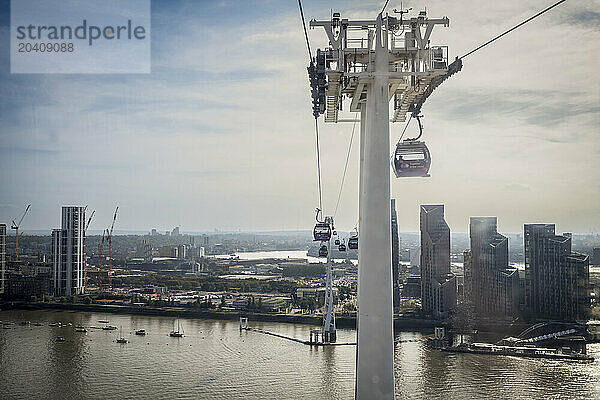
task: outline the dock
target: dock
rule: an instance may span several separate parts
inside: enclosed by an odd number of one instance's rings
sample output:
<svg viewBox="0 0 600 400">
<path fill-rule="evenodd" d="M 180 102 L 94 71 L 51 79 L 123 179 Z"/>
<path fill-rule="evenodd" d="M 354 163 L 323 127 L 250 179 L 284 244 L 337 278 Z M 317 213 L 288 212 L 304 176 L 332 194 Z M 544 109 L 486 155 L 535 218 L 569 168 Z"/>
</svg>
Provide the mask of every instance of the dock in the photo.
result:
<svg viewBox="0 0 600 400">
<path fill-rule="evenodd" d="M 259 328 L 247 327 L 243 327 L 242 330 L 251 331 L 260 333 L 280 338 L 288 340 L 307 345 L 316 346 L 337 346 L 356 345 L 356 342 L 341 342 L 337 343 L 327 342 L 312 342 L 309 340 L 304 340 L 284 335 L 272 332 L 267 331 Z"/>
<path fill-rule="evenodd" d="M 485 343 L 474 343 L 467 346 L 460 346 L 442 347 L 441 350 L 449 352 L 494 355 L 512 356 L 528 358 L 539 358 L 561 360 L 568 360 L 586 362 L 590 362 L 594 361 L 594 357 L 583 353 L 564 352 L 557 349 L 536 347 L 516 346 L 504 346 Z"/>
</svg>

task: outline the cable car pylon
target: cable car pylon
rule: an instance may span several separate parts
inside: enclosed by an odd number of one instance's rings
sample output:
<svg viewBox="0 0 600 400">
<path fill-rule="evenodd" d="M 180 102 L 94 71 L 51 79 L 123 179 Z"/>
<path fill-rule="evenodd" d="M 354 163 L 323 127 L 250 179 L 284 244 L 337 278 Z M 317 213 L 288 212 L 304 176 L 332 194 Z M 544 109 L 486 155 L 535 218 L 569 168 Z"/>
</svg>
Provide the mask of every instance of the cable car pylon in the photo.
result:
<svg viewBox="0 0 600 400">
<path fill-rule="evenodd" d="M 316 210 L 316 223 L 313 232 L 313 240 L 320 242 L 319 249 L 319 257 L 326 257 L 326 287 L 323 308 L 323 319 L 321 333 L 321 338 L 324 343 L 334 343 L 336 340 L 336 334 L 335 317 L 333 299 L 332 263 L 331 245 L 332 232 L 336 235 L 332 216 L 328 216 L 323 220 L 318 219 L 322 211 L 318 208 Z M 334 240 L 339 242 L 339 238 Z"/>
<path fill-rule="evenodd" d="M 356 399 L 394 399 L 394 360 L 391 252 L 390 170 L 388 162 L 390 153 L 389 134 L 390 113 L 389 102 L 394 98 L 394 122 L 405 120 L 410 108 L 419 103 L 433 79 L 448 74 L 447 47 L 430 45 L 430 36 L 435 25 L 449 26 L 448 18 L 430 19 L 424 10 L 412 18 L 388 16 L 381 11 L 374 20 L 364 19 L 353 21 L 341 17 L 340 13 L 334 11 L 330 20 L 310 20 L 310 28 L 321 27 L 326 31 L 329 47 L 317 51 L 308 68 L 313 100 L 313 116 L 324 114 L 325 122 L 338 122 L 338 114 L 343 105 L 343 98 L 350 98 L 349 112 L 361 113 L 360 148 L 359 220 L 362 244 L 358 247 L 358 233 L 348 238 L 348 249 L 359 249 L 357 330 Z M 328 266 L 331 256 L 328 250 Z M 327 250 L 331 249 L 330 238 Z"/>
<path fill-rule="evenodd" d="M 435 25 L 449 26 L 449 18 L 429 18 L 426 11 L 420 11 L 416 17 L 404 18 L 405 10 L 401 10 L 399 19 L 384 13 L 388 1 L 374 20 L 362 19 L 354 21 L 342 18 L 340 12 L 333 12 L 330 20 L 310 20 L 310 28 L 322 27 L 326 32 L 328 47 L 323 50 L 318 49 L 313 60 L 300 0 L 298 0 L 310 61 L 309 71 L 315 119 L 324 114 L 325 122 L 344 122 L 338 116 L 345 98 L 350 98 L 349 112 L 361 112 L 360 123 L 359 225 L 361 233 L 358 274 L 357 349 L 355 399 L 394 399 L 394 359 L 391 259 L 390 170 L 388 163 L 389 151 L 389 101 L 393 99 L 394 108 L 392 122 L 405 122 L 408 115 L 419 118 L 422 105 L 439 85 L 462 69 L 461 60 L 566 1 L 560 0 L 529 18 L 448 64 L 448 46 L 433 46 L 430 38 Z M 429 168 L 430 156 L 427 147 L 423 145 L 409 150 L 421 155 L 420 172 L 407 175 L 411 163 L 393 168 L 397 176 L 426 176 Z M 407 149 L 401 142 L 396 149 L 401 157 L 396 161 L 406 161 L 402 151 Z M 348 248 L 358 247 L 358 235 L 349 238 Z M 318 122 L 315 126 L 318 146 Z M 319 196 L 321 205 L 321 192 L 319 179 Z"/>
</svg>

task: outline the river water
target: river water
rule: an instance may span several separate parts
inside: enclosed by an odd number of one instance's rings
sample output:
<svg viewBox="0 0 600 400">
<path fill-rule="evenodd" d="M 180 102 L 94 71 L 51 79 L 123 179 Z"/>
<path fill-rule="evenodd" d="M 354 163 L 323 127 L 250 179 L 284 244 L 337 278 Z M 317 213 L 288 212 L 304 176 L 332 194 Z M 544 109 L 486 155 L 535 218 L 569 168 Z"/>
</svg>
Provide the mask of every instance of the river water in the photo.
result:
<svg viewBox="0 0 600 400">
<path fill-rule="evenodd" d="M 0 399 L 148 399 L 169 398 L 194 399 L 351 399 L 354 391 L 355 346 L 317 348 L 256 332 L 240 331 L 238 323 L 233 321 L 181 319 L 185 338 L 168 337 L 174 322 L 172 318 L 57 311 L 30 311 L 13 310 L 0 312 L 0 320 L 16 322 L 10 329 L 0 329 Z M 600 399 L 600 362 L 585 364 L 536 359 L 523 359 L 510 357 L 444 353 L 428 348 L 421 342 L 406 342 L 396 344 L 395 355 L 396 392 L 398 399 Z M 297 324 L 259 323 L 250 321 L 251 326 L 299 338 L 308 338 L 311 326 Z M 73 325 L 101 326 L 104 318 L 112 325 L 123 328 L 123 335 L 130 343 L 116 344 L 120 332 L 89 329 L 87 333 L 75 333 Z M 351 342 L 356 339 L 354 330 L 339 330 L 339 342 Z M 422 338 L 424 334 L 417 332 L 403 332 L 398 335 L 401 340 Z M 600 359 L 600 344 L 588 346 L 589 352 Z M 135 329 L 147 329 L 148 336 L 134 336 Z M 71 323 L 69 327 L 50 327 L 52 322 Z M 32 321 L 32 326 L 21 326 L 19 321 Z M 65 342 L 56 342 L 58 336 L 65 337 Z M 34 326 L 33 322 L 41 322 L 43 326 Z"/>
</svg>

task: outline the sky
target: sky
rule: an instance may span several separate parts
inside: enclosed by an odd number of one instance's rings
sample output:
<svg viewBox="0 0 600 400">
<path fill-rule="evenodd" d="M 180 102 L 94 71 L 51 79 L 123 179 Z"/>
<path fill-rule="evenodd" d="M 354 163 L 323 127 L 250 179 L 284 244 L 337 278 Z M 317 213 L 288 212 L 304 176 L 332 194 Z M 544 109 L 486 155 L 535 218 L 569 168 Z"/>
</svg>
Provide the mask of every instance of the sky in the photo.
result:
<svg viewBox="0 0 600 400">
<path fill-rule="evenodd" d="M 152 1 L 151 74 L 11 74 L 9 54 L 10 1 L 0 0 L 0 221 L 8 224 L 32 204 L 21 229 L 42 230 L 59 226 L 61 205 L 87 205 L 97 211 L 89 229 L 100 230 L 110 224 L 115 206 L 120 206 L 115 231 L 167 230 L 180 225 L 182 231 L 242 230 L 247 231 L 311 229 L 318 200 L 314 128 L 306 70 L 307 54 L 297 2 L 274 0 L 244 2 L 222 1 Z M 469 216 L 497 216 L 501 232 L 521 232 L 524 222 L 557 223 L 557 232 L 600 233 L 600 76 L 596 73 L 600 60 L 600 1 L 569 1 L 464 60 L 463 70 L 442 84 L 423 106 L 424 137 L 432 154 L 431 178 L 395 179 L 392 173 L 392 196 L 396 198 L 400 231 L 419 231 L 419 204 L 445 204 L 446 218 L 453 232 L 467 232 Z M 416 13 L 426 6 L 429 17 L 448 16 L 451 26 L 434 28 L 431 44 L 448 45 L 452 60 L 551 4 L 548 0 L 484 2 L 474 0 L 434 1 L 402 1 Z M 320 118 L 324 213 L 333 214 L 353 124 L 326 124 Z M 353 230 L 358 218 L 358 133 L 351 150 L 347 175 L 335 221 L 339 230 Z M 384 1 L 302 1 L 306 18 L 328 19 L 332 8 L 346 18 L 375 18 Z M 315 29 L 308 33 L 313 50 L 327 46 L 325 32 Z M 404 124 L 391 124 L 391 143 L 394 147 Z M 400 8 L 400 3 L 391 1 L 387 9 Z M 418 129 L 413 123 L 408 128 L 411 134 Z"/>
</svg>

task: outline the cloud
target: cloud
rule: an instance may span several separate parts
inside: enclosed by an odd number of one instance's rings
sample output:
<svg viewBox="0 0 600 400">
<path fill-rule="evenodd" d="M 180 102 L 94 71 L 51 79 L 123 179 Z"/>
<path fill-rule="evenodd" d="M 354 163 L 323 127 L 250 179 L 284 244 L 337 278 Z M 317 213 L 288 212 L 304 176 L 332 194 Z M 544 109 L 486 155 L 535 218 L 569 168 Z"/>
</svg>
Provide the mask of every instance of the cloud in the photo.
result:
<svg viewBox="0 0 600 400">
<path fill-rule="evenodd" d="M 587 10 L 576 12 L 571 14 L 564 17 L 565 24 L 579 24 L 587 28 L 595 29 L 599 29 L 600 25 L 600 13 L 595 11 Z"/>
<path fill-rule="evenodd" d="M 528 191 L 531 189 L 529 185 L 520 183 L 510 183 L 512 184 L 507 184 L 504 186 L 504 190 L 509 191 L 513 191 L 517 192 Z"/>
<path fill-rule="evenodd" d="M 123 209 L 120 229 L 143 229 L 186 221 L 185 230 L 309 228 L 317 201 L 314 132 L 306 70 L 306 46 L 296 3 L 262 0 L 243 7 L 234 2 L 154 1 L 152 5 L 152 74 L 142 75 L 9 75 L 8 30 L 0 25 L 0 138 L 6 157 L 0 158 L 1 202 L 18 204 L 40 199 L 30 220 L 32 227 L 44 228 L 58 224 L 60 204 L 80 202 L 98 210 L 97 218 L 110 220 L 116 202 Z M 469 215 L 498 215 L 508 230 L 519 231 L 524 218 L 554 219 L 568 230 L 577 231 L 600 221 L 571 211 L 597 209 L 594 199 L 600 194 L 598 79 L 593 58 L 600 40 L 594 7 L 569 2 L 466 59 L 464 69 L 438 88 L 424 106 L 425 137 L 433 156 L 432 177 L 427 180 L 393 180 L 391 189 L 398 200 L 401 230 L 418 230 L 418 203 L 446 202 L 450 223 L 463 229 Z M 427 8 L 430 16 L 450 16 L 451 26 L 433 30 L 432 44 L 448 44 L 452 55 L 462 54 L 543 8 L 543 2 L 488 2 L 431 0 Z M 325 209 L 335 207 L 352 124 L 320 124 Z M 306 18 L 328 19 L 331 7 L 349 18 L 363 18 L 377 14 L 384 2 L 321 2 L 303 1 Z M 351 230 L 357 221 L 358 141 L 354 143 L 336 224 Z M 313 49 L 326 47 L 328 40 L 321 29 L 308 30 Z M 6 0 L 0 0 L 0 24 L 7 21 Z M 391 137 L 398 137 L 402 124 L 393 124 Z M 416 13 L 423 3 L 404 3 Z M 0 222 L 11 213 L 0 210 Z"/>
<path fill-rule="evenodd" d="M 452 118 L 459 118 L 466 122 L 478 124 L 501 120 L 512 125 L 531 125 L 546 128 L 555 128 L 559 125 L 571 125 L 575 121 L 586 125 L 587 133 L 592 133 L 597 124 L 597 118 L 600 112 L 600 105 L 589 98 L 584 92 L 562 91 L 543 89 L 534 90 L 479 88 L 459 89 L 447 94 L 444 100 L 436 102 L 437 109 Z M 575 131 L 571 138 L 554 138 L 551 140 L 563 142 L 577 140 L 579 136 Z"/>
</svg>

